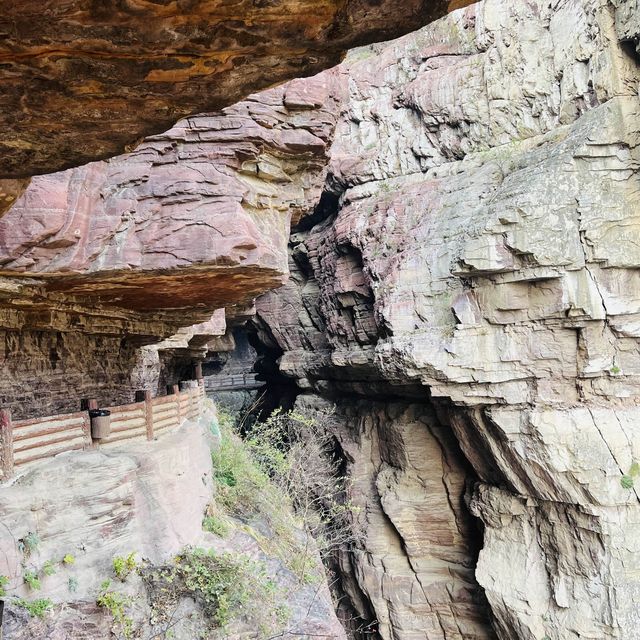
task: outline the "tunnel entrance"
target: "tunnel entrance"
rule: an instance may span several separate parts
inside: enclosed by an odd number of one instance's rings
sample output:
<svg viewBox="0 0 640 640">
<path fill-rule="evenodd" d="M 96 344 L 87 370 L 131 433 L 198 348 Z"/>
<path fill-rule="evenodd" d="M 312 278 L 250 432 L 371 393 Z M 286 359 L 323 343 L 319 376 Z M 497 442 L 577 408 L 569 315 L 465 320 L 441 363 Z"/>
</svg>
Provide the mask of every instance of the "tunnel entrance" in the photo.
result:
<svg viewBox="0 0 640 640">
<path fill-rule="evenodd" d="M 207 395 L 213 399 L 218 406 L 244 421 L 265 418 L 277 408 L 287 411 L 292 408 L 300 391 L 295 382 L 281 373 L 277 362 L 284 352 L 274 343 L 270 343 L 262 339 L 255 324 L 247 323 L 246 325 L 235 327 L 228 335 L 214 343 L 203 362 L 203 373 Z"/>
</svg>

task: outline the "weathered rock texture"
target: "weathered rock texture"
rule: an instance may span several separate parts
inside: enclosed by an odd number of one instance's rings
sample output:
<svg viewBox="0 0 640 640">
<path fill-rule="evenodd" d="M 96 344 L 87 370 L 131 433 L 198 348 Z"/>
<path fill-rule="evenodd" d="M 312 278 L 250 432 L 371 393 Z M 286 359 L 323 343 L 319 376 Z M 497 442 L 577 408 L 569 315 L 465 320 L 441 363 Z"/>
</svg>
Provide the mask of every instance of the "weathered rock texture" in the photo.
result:
<svg viewBox="0 0 640 640">
<path fill-rule="evenodd" d="M 183 327 L 210 321 L 213 311 L 225 307 L 228 322 L 245 319 L 255 296 L 282 283 L 287 271 L 287 241 L 290 225 L 319 200 L 327 165 L 325 150 L 338 114 L 332 88 L 333 75 L 329 74 L 300 85 L 297 81 L 253 97 L 220 113 L 181 120 L 171 131 L 144 142 L 133 154 L 36 179 L 0 222 L 0 325 L 6 346 L 0 360 L 10 375 L 0 380 L 0 403 L 17 411 L 47 413 L 49 396 L 71 410 L 77 409 L 78 391 L 103 397 L 108 403 L 130 403 L 132 390 L 120 393 L 133 371 L 134 347 L 171 337 Z M 165 366 L 159 386 L 178 381 L 212 334 L 200 327 L 187 343 L 184 331 L 181 336 L 183 352 L 176 367 Z M 149 366 L 137 367 L 132 377 L 139 378 Z M 163 345 L 164 351 L 176 356 L 176 347 Z"/>
<path fill-rule="evenodd" d="M 23 473 L 12 485 L 0 489 L 0 509 L 3 515 L 0 531 L 0 575 L 10 577 L 2 630 L 4 640 L 95 640 L 121 636 L 117 625 L 112 636 L 112 615 L 95 604 L 103 581 L 111 579 L 111 590 L 131 596 L 135 602 L 124 610 L 134 621 L 134 637 L 163 637 L 169 628 L 175 639 L 256 637 L 256 630 L 233 625 L 221 633 L 207 633 L 206 618 L 193 601 L 183 600 L 168 624 L 155 621 L 150 611 L 153 604 L 140 578 L 134 574 L 123 583 L 113 577 L 113 557 L 135 553 L 137 562 L 163 566 L 188 545 L 249 558 L 266 564 L 276 586 L 288 594 L 291 617 L 285 638 L 316 634 L 337 639 L 345 637 L 334 613 L 327 584 L 300 585 L 279 559 L 264 551 L 253 537 L 239 530 L 225 540 L 202 530 L 202 520 L 213 496 L 210 424 L 216 414 L 207 413 L 201 424 L 187 423 L 177 431 L 149 443 L 119 445 L 107 450 L 66 453 Z M 12 604 L 14 596 L 49 598 L 55 608 L 42 619 L 29 616 L 25 610 Z M 28 570 L 40 574 L 41 588 L 35 593 L 22 579 Z M 56 573 L 43 575 L 43 566 L 49 560 Z M 24 538 L 38 541 L 25 551 Z M 73 565 L 61 562 L 66 555 L 74 556 Z"/>
<path fill-rule="evenodd" d="M 473 521 L 463 502 L 468 472 L 449 426 L 440 424 L 432 408 L 422 403 L 401 401 L 383 402 L 360 399 L 347 404 L 342 398 L 334 402 L 318 401 L 317 397 L 303 395 L 298 398 L 296 408 L 308 415 L 319 409 L 329 413 L 350 478 L 350 498 L 354 507 L 355 531 L 362 531 L 362 540 L 354 552 L 342 552 L 339 557 L 341 588 L 348 597 L 341 604 L 351 604 L 360 621 L 372 621 L 365 627 L 373 637 L 421 639 L 462 638 L 473 640 L 493 638 L 488 619 L 488 606 L 474 577 L 478 537 Z M 348 619 L 350 611 L 345 605 L 343 618 Z"/>
<path fill-rule="evenodd" d="M 259 328 L 265 342 L 282 350 L 280 369 L 309 391 L 341 398 L 338 402 L 350 407 L 354 394 L 410 395 L 437 407 L 441 422 L 450 426 L 479 481 L 470 506 L 486 527 L 475 578 L 485 590 L 499 638 L 525 640 L 587 638 L 627 640 L 637 636 L 640 598 L 637 476 L 640 457 L 639 354 L 640 294 L 637 209 L 640 114 L 637 97 L 640 74 L 634 48 L 626 42 L 638 39 L 636 2 L 595 0 L 529 1 L 484 0 L 392 44 L 357 50 L 341 68 L 342 113 L 330 152 L 326 219 L 292 238 L 292 282 L 258 301 Z M 375 609 L 384 639 L 419 637 L 406 627 L 414 601 L 404 598 L 391 617 L 363 572 L 357 576 Z M 434 637 L 469 638 L 462 630 L 449 629 Z M 387 491 L 400 492 L 404 480 L 395 478 Z M 403 573 L 389 566 L 385 581 Z"/>
<path fill-rule="evenodd" d="M 101 2 L 93 0 L 73 0 L 69 2 L 23 0 L 4 2 L 0 23 L 0 54 L 2 61 L 0 109 L 3 135 L 0 144 L 0 178 L 15 178 L 56 171 L 122 153 L 126 146 L 167 128 L 184 115 L 226 107 L 253 92 L 294 77 L 312 74 L 337 63 L 348 47 L 401 35 L 445 13 L 450 5 L 457 6 L 461 1 L 437 0 L 288 0 L 227 2 L 218 0 Z"/>
<path fill-rule="evenodd" d="M 351 430 L 340 429 L 346 464 L 356 480 L 354 496 L 366 507 L 367 536 L 343 582 L 355 610 L 378 623 L 383 640 L 412 640 L 426 636 L 452 640 L 490 637 L 477 584 L 483 587 L 498 637 L 511 640 L 631 640 L 640 626 L 639 511 L 640 409 L 638 402 L 640 302 L 637 201 L 640 130 L 637 6 L 632 0 L 484 0 L 397 42 L 357 50 L 339 70 L 253 98 L 210 122 L 208 117 L 189 119 L 135 151 L 134 169 L 118 169 L 118 162 L 81 170 L 98 174 L 93 204 L 103 215 L 83 220 L 92 230 L 85 240 L 70 217 L 39 216 L 19 203 L 3 218 L 35 222 L 26 238 L 3 236 L 5 276 L 0 293 L 2 325 L 11 330 L 66 331 L 74 324 L 90 334 L 131 335 L 134 345 L 208 319 L 216 307 L 247 304 L 253 295 L 278 283 L 286 271 L 285 240 L 293 197 L 295 218 L 305 213 L 291 242 L 291 282 L 258 302 L 257 329 L 268 350 L 280 353 L 280 371 L 309 393 L 332 398 Z M 468 505 L 484 526 L 474 583 L 474 534 L 462 510 L 463 476 L 476 483 Z M 236 217 L 219 221 L 223 231 L 216 236 L 216 212 L 223 209 Z M 208 153 L 202 138 L 212 136 L 216 150 Z M 36 243 L 37 223 L 48 232 Z M 180 156 L 187 165 L 165 165 Z"/>
<path fill-rule="evenodd" d="M 325 148 L 335 116 L 329 89 L 331 74 L 316 79 L 302 92 L 295 83 L 256 96 L 217 115 L 195 117 L 179 122 L 173 129 L 144 143 L 134 153 L 105 162 L 34 179 L 25 194 L 0 221 L 1 275 L 25 274 L 43 279 L 49 292 L 66 292 L 105 304 L 141 312 L 202 307 L 213 308 L 248 302 L 259 292 L 279 284 L 286 269 L 286 242 L 291 216 L 297 217 L 318 199 L 324 176 Z"/>
<path fill-rule="evenodd" d="M 28 471 L 0 492 L 3 526 L 0 533 L 0 574 L 10 577 L 8 594 L 34 598 L 23 579 L 24 571 L 40 571 L 45 561 L 52 561 L 58 572 L 42 579 L 37 597 L 49 598 L 56 604 L 77 600 L 72 612 L 44 625 L 59 625 L 58 635 L 66 628 L 70 638 L 85 629 L 85 637 L 108 637 L 109 619 L 94 604 L 101 583 L 112 575 L 112 557 L 134 552 L 155 562 L 164 561 L 187 545 L 195 543 L 202 535 L 201 520 L 212 493 L 211 460 L 206 428 L 189 423 L 174 434 L 166 436 L 157 442 L 128 445 L 98 452 L 73 452 L 59 456 Z M 56 637 L 54 628 L 38 634 L 38 620 L 26 626 L 23 620 L 5 616 L 5 638 Z M 26 558 L 19 541 L 30 533 L 35 534 L 40 542 Z M 69 591 L 68 582 L 71 576 L 78 581 L 78 594 Z M 75 558 L 74 565 L 65 567 L 60 563 L 67 553 Z"/>
<path fill-rule="evenodd" d="M 153 386 L 154 375 L 146 375 L 142 381 L 139 375 L 133 383 L 131 372 L 137 370 L 139 358 L 135 345 L 124 343 L 120 337 L 81 334 L 69 332 L 43 332 L 24 330 L 20 331 L 0 331 L 0 400 L 3 406 L 11 409 L 14 417 L 24 419 L 39 416 L 52 415 L 80 410 L 80 399 L 96 397 L 102 406 L 108 406 L 133 402 L 136 388 L 142 389 Z"/>
</svg>

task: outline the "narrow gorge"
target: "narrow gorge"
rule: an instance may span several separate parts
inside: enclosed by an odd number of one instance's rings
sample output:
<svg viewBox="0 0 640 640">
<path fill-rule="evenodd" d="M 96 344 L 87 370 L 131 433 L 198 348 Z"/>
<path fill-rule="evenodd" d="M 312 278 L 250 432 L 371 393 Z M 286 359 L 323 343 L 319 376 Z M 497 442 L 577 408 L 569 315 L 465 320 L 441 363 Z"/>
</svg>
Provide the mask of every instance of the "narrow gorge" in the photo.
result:
<svg viewBox="0 0 640 640">
<path fill-rule="evenodd" d="M 634 0 L 485 0 L 423 3 L 373 2 L 320 3 L 315 29 L 306 3 L 291 3 L 291 20 L 307 31 L 288 42 L 302 57 L 319 48 L 324 55 L 290 66 L 280 30 L 272 37 L 282 59 L 256 80 L 256 59 L 230 57 L 229 74 L 205 102 L 217 76 L 177 75 L 163 99 L 183 109 L 151 118 L 155 97 L 145 105 L 90 131 L 65 123 L 28 157 L 6 155 L 6 210 L 0 219 L 0 545 L 0 640 L 323 638 L 358 640 L 632 640 L 640 626 L 640 287 L 640 8 Z M 280 494 L 271 492 L 229 426 L 235 415 L 250 445 L 249 414 L 267 418 L 273 410 L 322 421 L 330 436 L 332 465 L 347 481 L 340 498 L 354 535 L 323 554 Z M 153 4 L 171 27 L 175 9 L 203 22 L 211 14 L 191 4 L 131 2 L 118 9 L 139 17 Z M 27 149 L 37 113 L 24 117 L 2 143 L 9 149 Z M 215 589 L 201 583 L 212 556 L 234 577 Z M 231 589 L 248 571 L 250 588 L 235 596 L 240 614 L 221 616 Z M 255 2 L 253 10 L 283 15 L 287 2 Z M 96 437 L 100 408 L 111 412 L 111 434 Z M 98 161 L 145 134 L 126 154 Z M 117 101 L 142 81 L 132 74 Z M 252 509 L 254 489 L 271 505 Z M 53 118 L 61 102 L 41 104 Z M 243 475 L 257 483 L 243 495 Z M 241 30 L 248 38 L 254 25 L 248 17 Z M 85 147 L 67 148 L 81 134 Z M 213 41 L 191 34 L 198 47 Z M 103 90 L 115 81 L 103 74 Z"/>
</svg>

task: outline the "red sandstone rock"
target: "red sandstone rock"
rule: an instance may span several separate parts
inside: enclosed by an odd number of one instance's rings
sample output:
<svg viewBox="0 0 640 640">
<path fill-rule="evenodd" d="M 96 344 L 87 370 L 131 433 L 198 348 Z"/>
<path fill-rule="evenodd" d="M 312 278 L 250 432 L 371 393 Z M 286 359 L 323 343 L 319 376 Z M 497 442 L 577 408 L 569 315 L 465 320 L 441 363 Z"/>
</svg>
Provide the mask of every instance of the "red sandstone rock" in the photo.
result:
<svg viewBox="0 0 640 640">
<path fill-rule="evenodd" d="M 19 177 L 55 171 L 118 154 L 143 137 L 167 129 L 182 116 L 207 110 L 223 108 L 258 90 L 295 77 L 310 75 L 337 63 L 348 48 L 368 42 L 387 39 L 412 30 L 444 14 L 452 2 L 442 0 L 239 0 L 234 2 L 215 0 L 144 1 L 140 0 L 22 0 L 4 3 L 0 15 L 0 122 L 3 128 L 0 143 L 0 177 Z"/>
<path fill-rule="evenodd" d="M 22 274 L 42 278 L 47 290 L 138 312 L 191 308 L 199 311 L 249 303 L 254 296 L 280 284 L 287 271 L 286 247 L 291 220 L 312 209 L 323 187 L 326 161 L 325 149 L 338 113 L 333 95 L 333 74 L 328 73 L 305 83 L 303 92 L 295 82 L 251 98 L 217 115 L 204 115 L 183 120 L 167 133 L 151 138 L 131 154 L 59 173 L 35 178 L 27 191 L 0 221 L 0 274 L 7 276 Z M 185 317 L 182 325 L 201 320 Z"/>
</svg>

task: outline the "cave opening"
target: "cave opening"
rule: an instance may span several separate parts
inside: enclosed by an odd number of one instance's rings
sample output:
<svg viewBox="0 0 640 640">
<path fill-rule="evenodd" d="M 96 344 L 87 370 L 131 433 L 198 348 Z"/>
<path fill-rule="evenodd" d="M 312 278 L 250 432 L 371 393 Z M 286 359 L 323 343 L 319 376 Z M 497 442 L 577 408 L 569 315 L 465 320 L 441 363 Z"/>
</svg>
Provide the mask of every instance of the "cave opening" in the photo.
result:
<svg viewBox="0 0 640 640">
<path fill-rule="evenodd" d="M 300 391 L 294 380 L 283 375 L 277 363 L 284 353 L 274 340 L 270 340 L 258 321 L 250 321 L 243 325 L 232 328 L 229 339 L 223 344 L 217 344 L 207 354 L 203 362 L 203 374 L 208 395 L 223 409 L 238 417 L 242 424 L 265 418 L 278 408 L 284 411 L 291 410 Z"/>
</svg>

